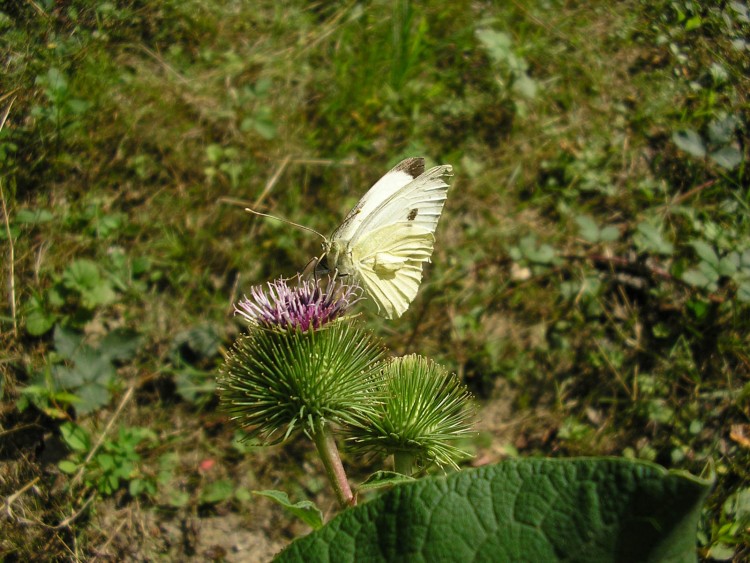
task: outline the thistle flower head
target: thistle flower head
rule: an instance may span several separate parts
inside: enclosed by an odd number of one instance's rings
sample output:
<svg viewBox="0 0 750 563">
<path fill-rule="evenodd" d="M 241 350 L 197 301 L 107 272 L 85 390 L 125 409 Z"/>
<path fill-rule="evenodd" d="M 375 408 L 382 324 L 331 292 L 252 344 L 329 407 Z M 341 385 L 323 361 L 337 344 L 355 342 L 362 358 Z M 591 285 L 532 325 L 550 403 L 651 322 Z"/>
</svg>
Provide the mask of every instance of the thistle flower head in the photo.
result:
<svg viewBox="0 0 750 563">
<path fill-rule="evenodd" d="M 458 378 L 441 366 L 418 355 L 390 359 L 382 370 L 381 391 L 386 398 L 375 408 L 374 415 L 350 428 L 350 442 L 354 450 L 373 451 L 405 457 L 424 463 L 434 462 L 441 466 L 450 465 L 457 469 L 457 461 L 470 456 L 450 443 L 471 434 L 471 417 L 474 411 L 469 402 L 471 395 Z"/>
<path fill-rule="evenodd" d="M 250 322 L 249 330 L 239 337 L 227 355 L 218 380 L 218 387 L 223 407 L 253 436 L 259 437 L 266 443 L 285 439 L 295 430 L 301 428 L 309 434 L 315 434 L 323 421 L 348 424 L 372 410 L 373 398 L 377 397 L 376 381 L 383 349 L 370 333 L 351 322 L 344 322 L 342 317 L 359 296 L 355 287 L 332 281 L 323 287 L 312 281 L 302 281 L 298 276 L 296 286 L 290 287 L 286 280 L 277 280 L 251 290 L 251 296 L 237 304 L 236 312 Z"/>
<path fill-rule="evenodd" d="M 264 328 L 287 330 L 294 329 L 305 331 L 319 328 L 334 321 L 344 315 L 354 303 L 360 299 L 358 288 L 330 278 L 323 288 L 318 280 L 303 280 L 298 274 L 295 286 L 290 287 L 287 280 L 281 278 L 267 284 L 267 289 L 257 285 L 250 290 L 250 299 L 246 296 L 235 305 L 235 312 L 252 324 Z"/>
</svg>

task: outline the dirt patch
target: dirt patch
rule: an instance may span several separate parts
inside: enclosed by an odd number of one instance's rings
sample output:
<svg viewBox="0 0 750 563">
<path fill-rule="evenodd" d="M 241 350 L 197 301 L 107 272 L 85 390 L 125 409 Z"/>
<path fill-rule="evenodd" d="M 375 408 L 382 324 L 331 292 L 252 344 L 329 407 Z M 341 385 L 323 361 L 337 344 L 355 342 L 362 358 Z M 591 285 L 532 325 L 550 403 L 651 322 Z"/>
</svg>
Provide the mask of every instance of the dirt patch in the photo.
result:
<svg viewBox="0 0 750 563">
<path fill-rule="evenodd" d="M 251 563 L 269 561 L 289 543 L 290 538 L 274 538 L 273 528 L 280 530 L 283 526 L 274 526 L 274 522 L 278 523 L 278 515 L 274 509 L 258 502 L 250 511 L 230 512 L 203 517 L 195 514 L 161 512 L 157 509 L 142 510 L 139 506 L 118 510 L 111 505 L 102 507 L 97 522 L 101 535 L 101 546 L 92 550 L 101 560 L 122 561 L 166 560 L 177 561 L 219 561 Z"/>
</svg>

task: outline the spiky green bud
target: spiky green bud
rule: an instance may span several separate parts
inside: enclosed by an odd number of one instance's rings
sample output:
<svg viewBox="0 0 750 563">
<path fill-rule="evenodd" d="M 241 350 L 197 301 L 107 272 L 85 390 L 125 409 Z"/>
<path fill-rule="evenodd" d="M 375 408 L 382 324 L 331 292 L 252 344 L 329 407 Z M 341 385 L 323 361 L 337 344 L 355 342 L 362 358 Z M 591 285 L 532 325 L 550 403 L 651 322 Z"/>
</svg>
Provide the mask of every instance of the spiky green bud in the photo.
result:
<svg viewBox="0 0 750 563">
<path fill-rule="evenodd" d="M 474 410 L 470 403 L 471 395 L 455 374 L 450 374 L 444 367 L 417 355 L 412 355 L 392 359 L 386 363 L 381 375 L 381 390 L 385 398 L 375 409 L 374 415 L 368 415 L 367 421 L 360 421 L 350 428 L 350 444 L 355 450 L 372 451 L 395 455 L 397 469 L 403 472 L 403 464 L 399 467 L 399 458 L 413 460 L 423 464 L 434 462 L 441 466 L 450 465 L 457 469 L 457 461 L 471 456 L 451 443 L 471 434 L 471 419 Z"/>
</svg>

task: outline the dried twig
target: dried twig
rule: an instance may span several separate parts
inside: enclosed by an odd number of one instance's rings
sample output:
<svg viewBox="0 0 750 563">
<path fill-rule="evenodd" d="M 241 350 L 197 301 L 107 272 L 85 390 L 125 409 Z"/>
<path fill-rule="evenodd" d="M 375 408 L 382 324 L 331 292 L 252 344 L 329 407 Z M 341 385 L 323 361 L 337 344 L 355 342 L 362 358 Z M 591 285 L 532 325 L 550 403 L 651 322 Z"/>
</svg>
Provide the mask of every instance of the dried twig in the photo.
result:
<svg viewBox="0 0 750 563">
<path fill-rule="evenodd" d="M 11 495 L 6 498 L 3 504 L 3 511 L 7 514 L 9 518 L 19 520 L 19 518 L 14 515 L 11 506 L 15 501 L 29 489 L 35 485 L 40 479 L 38 476 L 26 484 L 20 489 Z"/>
<path fill-rule="evenodd" d="M 223 196 L 218 198 L 218 202 L 225 203 L 239 207 L 244 208 L 252 206 L 252 202 L 248 200 L 241 199 Z"/>
<path fill-rule="evenodd" d="M 27 0 L 28 4 L 30 4 L 36 11 L 39 15 L 49 19 L 51 18 L 50 14 L 49 14 L 42 9 L 34 0 Z"/>
<path fill-rule="evenodd" d="M 344 16 L 352 10 L 356 6 L 356 2 L 353 2 L 346 6 L 345 6 L 327 22 L 322 26 L 316 28 L 316 31 L 323 29 L 317 36 L 313 38 L 311 33 L 304 42 L 304 46 L 299 52 L 299 54 L 306 53 L 314 48 L 325 39 L 335 32 L 344 23 L 340 23 Z"/>
<path fill-rule="evenodd" d="M 75 484 L 80 480 L 87 465 L 94 456 L 109 433 L 115 421 L 134 392 L 134 386 L 131 386 L 127 391 L 122 399 L 115 412 L 108 422 L 104 430 L 100 435 L 97 441 L 88 454 L 70 483 L 71 490 Z"/>
<path fill-rule="evenodd" d="M 234 310 L 234 304 L 236 300 L 241 277 L 240 273 L 237 273 L 231 290 L 227 315 L 231 315 Z"/>
<path fill-rule="evenodd" d="M 92 563 L 97 560 L 101 557 L 107 557 L 106 551 L 122 529 L 127 522 L 124 518 L 120 522 L 114 532 L 109 533 L 107 540 L 104 545 L 96 549 L 97 554 L 91 559 Z"/>
<path fill-rule="evenodd" d="M 356 161 L 354 159 L 350 158 L 342 160 L 327 159 L 315 158 L 302 158 L 298 159 L 291 160 L 291 163 L 296 164 L 308 165 L 329 166 L 333 165 L 342 166 L 352 166 L 356 164 Z"/>
<path fill-rule="evenodd" d="M 115 421 L 119 416 L 125 405 L 131 397 L 136 387 L 132 386 L 126 392 L 116 410 L 108 422 L 105 428 L 81 465 L 78 471 L 70 482 L 71 490 L 81 478 L 86 467 L 98 450 L 111 429 Z M 80 516 L 97 497 L 97 493 L 93 492 L 87 498 L 81 508 L 51 528 L 56 529 L 66 528 Z"/>
<path fill-rule="evenodd" d="M 670 202 L 661 207 L 675 206 L 679 204 L 707 188 L 715 184 L 717 180 L 713 179 L 715 180 L 710 180 L 696 187 L 691 189 L 684 193 L 676 195 Z"/>
<path fill-rule="evenodd" d="M 299 158 L 293 159 L 290 154 L 283 158 L 271 177 L 270 177 L 261 193 L 254 202 L 243 199 L 223 196 L 218 199 L 220 202 L 245 208 L 258 209 L 277 183 L 279 179 L 289 164 L 313 166 L 330 166 L 334 165 L 341 166 L 352 166 L 356 163 L 353 159 L 337 160 L 329 159 Z"/>
<path fill-rule="evenodd" d="M 0 95 L 0 102 L 2 102 L 6 99 L 12 96 L 17 92 L 21 89 L 20 88 L 16 88 L 8 92 L 1 94 Z M 14 96 L 13 101 L 15 101 L 15 97 Z"/>
<path fill-rule="evenodd" d="M 177 79 L 185 85 L 189 85 L 190 83 L 184 76 L 170 65 L 157 53 L 149 49 L 143 45 L 139 45 L 140 49 L 160 64 L 165 69 L 170 73 L 174 75 Z"/>
<path fill-rule="evenodd" d="M 17 313 L 16 308 L 15 278 L 14 267 L 15 260 L 14 255 L 14 246 L 9 224 L 9 218 L 2 181 L 2 177 L 0 177 L 0 200 L 2 207 L 9 248 L 9 279 L 8 283 L 9 291 L 9 297 L 14 337 L 18 339 Z M 13 98 L 6 109 L 0 123 L 0 132 L 3 129 L 15 100 L 15 98 Z"/>
<path fill-rule="evenodd" d="M 53 529 L 61 529 L 69 527 L 81 514 L 83 514 L 90 504 L 94 501 L 97 496 L 97 492 L 92 492 L 89 496 L 79 510 L 78 510 L 60 522 L 56 525 L 51 527 Z"/>
<path fill-rule="evenodd" d="M 263 190 L 253 203 L 248 200 L 224 196 L 218 199 L 219 202 L 237 206 L 244 208 L 259 209 L 265 199 L 271 191 L 290 162 L 297 162 L 291 160 L 291 156 L 287 155 L 277 167 L 273 174 L 266 183 Z"/>
<path fill-rule="evenodd" d="M 9 221 L 3 186 L 2 185 L 2 178 L 0 178 L 0 201 L 2 206 L 4 221 L 7 235 L 9 250 L 9 278 L 8 282 L 9 292 L 9 301 L 13 326 L 13 333 L 15 338 L 18 338 L 17 316 L 16 305 L 15 285 L 14 266 L 15 259 L 14 256 L 14 248 L 13 241 L 9 225 Z"/>
<path fill-rule="evenodd" d="M 559 31 L 556 26 L 551 25 L 537 17 L 530 12 L 520 3 L 516 0 L 511 0 L 515 7 L 521 11 L 526 17 L 534 23 L 543 28 L 551 35 L 555 36 L 570 45 L 576 46 L 571 39 Z"/>
<path fill-rule="evenodd" d="M 271 191 L 290 162 L 291 156 L 287 155 L 281 162 L 271 177 L 267 182 L 263 190 L 251 207 L 254 209 L 258 209 L 264 200 Z"/>
</svg>

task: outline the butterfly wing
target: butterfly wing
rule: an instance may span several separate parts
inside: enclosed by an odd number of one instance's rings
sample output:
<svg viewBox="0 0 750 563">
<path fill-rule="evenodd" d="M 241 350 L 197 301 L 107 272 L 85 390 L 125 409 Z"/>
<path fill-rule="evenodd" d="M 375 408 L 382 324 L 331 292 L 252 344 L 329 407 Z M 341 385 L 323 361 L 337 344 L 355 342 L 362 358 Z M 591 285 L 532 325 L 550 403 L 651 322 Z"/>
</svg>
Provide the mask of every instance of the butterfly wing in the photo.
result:
<svg viewBox="0 0 750 563">
<path fill-rule="evenodd" d="M 423 173 L 425 168 L 424 158 L 417 157 L 404 160 L 394 167 L 372 186 L 348 214 L 340 226 L 336 229 L 331 237 L 332 241 L 338 240 L 351 241 L 360 229 L 364 220 L 371 216 L 395 194 L 413 181 Z"/>
<path fill-rule="evenodd" d="M 388 182 L 381 184 L 393 171 L 389 173 L 370 190 L 331 237 L 331 254 L 335 268 L 341 273 L 354 275 L 377 306 L 380 314 L 388 318 L 400 317 L 415 297 L 421 281 L 423 263 L 429 261 L 433 250 L 434 235 L 447 195 L 448 185 L 444 179 L 451 174 L 452 166 L 444 165 L 435 167 L 406 183 Z"/>
<path fill-rule="evenodd" d="M 433 250 L 434 234 L 416 225 L 394 224 L 366 233 L 352 249 L 351 264 L 356 277 L 369 297 L 375 304 L 379 314 L 389 319 L 400 317 L 406 311 L 416 295 L 422 279 L 422 267 L 424 262 L 429 260 Z"/>
</svg>

